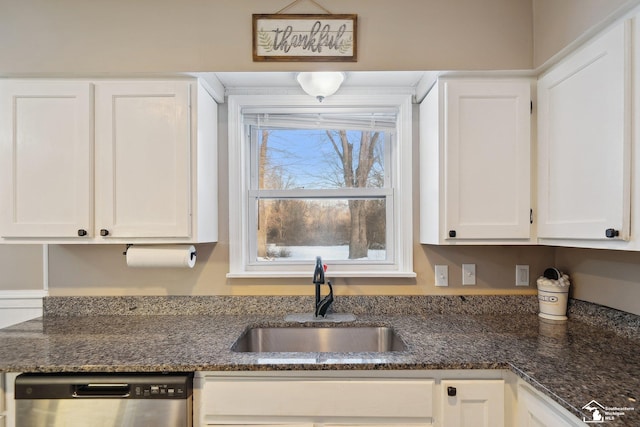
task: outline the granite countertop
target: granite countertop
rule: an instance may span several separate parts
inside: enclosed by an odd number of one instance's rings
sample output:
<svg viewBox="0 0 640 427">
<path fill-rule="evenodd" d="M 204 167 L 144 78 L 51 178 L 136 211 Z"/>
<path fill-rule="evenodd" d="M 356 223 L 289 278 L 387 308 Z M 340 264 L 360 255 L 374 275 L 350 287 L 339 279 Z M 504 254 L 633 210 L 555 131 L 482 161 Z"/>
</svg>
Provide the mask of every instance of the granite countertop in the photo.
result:
<svg viewBox="0 0 640 427">
<path fill-rule="evenodd" d="M 281 314 L 266 315 L 256 314 L 249 307 L 246 314 L 238 314 L 229 309 L 219 314 L 187 309 L 190 314 L 163 314 L 145 313 L 145 301 L 133 303 L 129 301 L 115 310 L 100 309 L 91 312 L 75 311 L 73 316 L 47 312 L 47 303 L 44 317 L 0 330 L 0 372 L 105 372 L 274 370 L 435 369 L 507 369 L 515 373 L 577 416 L 582 417 L 581 408 L 593 399 L 610 407 L 635 407 L 640 395 L 640 343 L 634 328 L 621 333 L 609 324 L 570 319 L 566 322 L 547 321 L 538 317 L 528 301 L 513 313 L 488 314 L 482 311 L 468 313 L 466 309 L 419 314 L 423 309 L 403 309 L 406 313 L 358 315 L 355 324 L 393 327 L 408 346 L 406 352 L 372 353 L 239 353 L 231 351 L 231 346 L 247 327 L 289 325 Z M 610 425 L 640 425 L 640 409 L 627 412 Z M 126 315 L 139 309 L 142 314 Z"/>
</svg>

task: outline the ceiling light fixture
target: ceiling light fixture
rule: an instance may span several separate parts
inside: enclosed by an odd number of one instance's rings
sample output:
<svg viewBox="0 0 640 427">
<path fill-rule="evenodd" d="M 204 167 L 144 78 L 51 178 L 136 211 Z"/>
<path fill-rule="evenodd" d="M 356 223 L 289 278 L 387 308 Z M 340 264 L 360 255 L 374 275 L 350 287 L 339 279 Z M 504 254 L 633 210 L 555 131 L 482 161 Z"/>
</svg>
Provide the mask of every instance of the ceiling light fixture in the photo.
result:
<svg viewBox="0 0 640 427">
<path fill-rule="evenodd" d="M 332 95 L 339 89 L 345 78 L 345 74 L 341 72 L 302 72 L 297 74 L 296 79 L 304 91 L 308 94 L 315 97 L 321 103 L 325 97 Z"/>
</svg>

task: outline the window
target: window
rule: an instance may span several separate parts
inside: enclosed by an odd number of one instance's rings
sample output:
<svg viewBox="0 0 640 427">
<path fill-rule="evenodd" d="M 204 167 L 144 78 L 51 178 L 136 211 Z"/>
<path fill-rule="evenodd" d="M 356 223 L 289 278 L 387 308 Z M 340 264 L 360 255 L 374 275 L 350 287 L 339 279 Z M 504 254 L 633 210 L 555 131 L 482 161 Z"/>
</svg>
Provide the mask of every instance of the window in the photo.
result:
<svg viewBox="0 0 640 427">
<path fill-rule="evenodd" d="M 231 95 L 229 101 L 230 237 L 230 277 L 303 277 L 311 275 L 316 256 L 321 256 L 330 267 L 330 275 L 334 277 L 398 276 L 412 278 L 411 178 L 411 105 L 409 96 L 335 96 L 321 104 L 307 96 L 277 95 L 273 96 Z"/>
</svg>

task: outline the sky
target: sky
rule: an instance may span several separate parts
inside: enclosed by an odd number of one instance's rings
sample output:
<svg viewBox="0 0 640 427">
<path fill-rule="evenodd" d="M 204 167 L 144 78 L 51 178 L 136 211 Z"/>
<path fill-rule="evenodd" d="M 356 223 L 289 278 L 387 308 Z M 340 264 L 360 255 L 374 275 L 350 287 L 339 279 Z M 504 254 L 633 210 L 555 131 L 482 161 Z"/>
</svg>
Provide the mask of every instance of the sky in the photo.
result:
<svg viewBox="0 0 640 427">
<path fill-rule="evenodd" d="M 294 188 L 318 189 L 337 188 L 344 186 L 344 181 L 342 175 L 341 163 L 338 156 L 324 130 L 312 129 L 271 129 L 269 132 L 268 147 L 269 165 L 272 169 L 277 167 L 282 176 L 291 178 L 290 184 L 294 184 Z M 354 151 L 354 170 L 357 166 L 358 151 L 360 131 L 348 131 L 349 139 L 353 141 Z M 337 135 L 335 140 L 339 143 Z"/>
</svg>

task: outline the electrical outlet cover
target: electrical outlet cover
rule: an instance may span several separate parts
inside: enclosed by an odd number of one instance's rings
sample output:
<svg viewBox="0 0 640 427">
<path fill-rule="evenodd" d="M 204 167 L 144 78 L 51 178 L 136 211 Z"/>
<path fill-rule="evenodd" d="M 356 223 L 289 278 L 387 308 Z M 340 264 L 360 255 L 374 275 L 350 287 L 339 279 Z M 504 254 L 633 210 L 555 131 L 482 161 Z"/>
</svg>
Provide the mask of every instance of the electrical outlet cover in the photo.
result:
<svg viewBox="0 0 640 427">
<path fill-rule="evenodd" d="M 435 286 L 439 286 L 440 287 L 444 286 L 448 286 L 448 266 L 446 265 L 435 265 Z"/>
<path fill-rule="evenodd" d="M 462 264 L 462 285 L 476 285 L 476 264 Z"/>
</svg>

